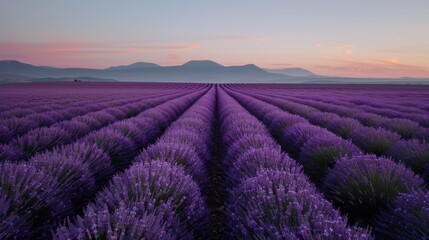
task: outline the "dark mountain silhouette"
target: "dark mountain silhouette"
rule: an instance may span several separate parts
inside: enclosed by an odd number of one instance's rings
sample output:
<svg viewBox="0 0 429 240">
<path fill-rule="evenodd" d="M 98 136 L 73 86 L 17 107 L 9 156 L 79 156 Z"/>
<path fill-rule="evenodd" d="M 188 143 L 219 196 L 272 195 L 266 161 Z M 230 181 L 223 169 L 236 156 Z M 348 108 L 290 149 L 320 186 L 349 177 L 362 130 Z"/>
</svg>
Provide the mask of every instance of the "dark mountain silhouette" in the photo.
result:
<svg viewBox="0 0 429 240">
<path fill-rule="evenodd" d="M 224 67 L 224 66 L 213 61 L 209 60 L 191 60 L 181 66 L 188 68 L 220 68 Z"/>
<path fill-rule="evenodd" d="M 156 67 L 160 67 L 160 65 L 152 63 L 142 62 L 138 62 L 128 65 L 115 66 L 107 68 L 106 70 L 123 70 L 138 69 L 147 68 Z"/>
<path fill-rule="evenodd" d="M 407 84 L 429 84 L 429 78 L 350 78 L 319 76 L 314 74 L 307 70 L 299 68 L 285 69 L 262 69 L 253 64 L 249 64 L 240 66 L 225 66 L 209 60 L 194 60 L 178 66 L 160 66 L 156 64 L 141 62 L 124 66 L 118 66 L 105 69 L 73 68 L 67 68 L 41 67 L 28 64 L 13 60 L 8 60 L 4 61 L 0 61 L 0 82 L 6 83 L 16 82 L 51 81 L 72 81 L 75 79 L 82 79 L 85 81 L 113 81 L 152 82 L 195 82 L 218 83 L 319 83 L 323 84 L 332 83 L 343 83 L 347 84 L 372 83 L 377 84 L 384 83 Z"/>
<path fill-rule="evenodd" d="M 44 69 L 47 67 L 38 67 L 28 64 L 24 63 L 14 60 L 3 60 L 5 61 L 0 61 L 0 72 L 3 73 L 15 73 L 32 71 L 36 71 L 41 68 L 45 68 Z"/>
<path fill-rule="evenodd" d="M 266 71 L 270 73 L 282 74 L 290 76 L 299 77 L 313 76 L 317 75 L 315 74 L 310 71 L 309 70 L 297 67 L 298 68 L 292 68 L 274 69 L 263 69 Z"/>
<path fill-rule="evenodd" d="M 141 67 L 142 66 L 149 66 L 146 64 L 132 64 L 127 66 L 123 66 L 105 69 L 71 68 L 57 68 L 39 67 L 15 61 L 0 61 L 0 74 L 14 74 L 23 76 L 27 76 L 31 78 L 72 78 L 82 76 L 86 76 L 95 78 L 114 79 L 121 81 L 147 81 L 156 82 L 160 81 L 173 82 L 266 82 L 271 80 L 288 78 L 284 75 L 269 73 L 258 67 L 252 64 L 240 66 L 223 66 L 212 61 L 204 60 L 194 60 L 178 66 L 164 66 Z M 129 67 L 133 65 L 138 67 Z"/>
</svg>

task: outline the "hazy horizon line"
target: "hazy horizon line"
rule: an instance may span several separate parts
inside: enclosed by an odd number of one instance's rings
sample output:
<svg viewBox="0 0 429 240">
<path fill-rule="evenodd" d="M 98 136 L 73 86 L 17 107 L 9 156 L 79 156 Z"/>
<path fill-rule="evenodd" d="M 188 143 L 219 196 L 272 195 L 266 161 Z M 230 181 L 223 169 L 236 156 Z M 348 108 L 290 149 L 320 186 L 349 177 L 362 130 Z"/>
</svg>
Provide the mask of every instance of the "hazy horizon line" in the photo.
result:
<svg viewBox="0 0 429 240">
<path fill-rule="evenodd" d="M 313 76 L 323 77 L 344 78 L 363 78 L 368 79 L 366 78 L 381 79 L 398 79 L 402 78 L 421 79 L 429 79 L 429 76 L 419 77 L 402 76 L 396 77 L 388 77 L 366 76 L 357 76 L 335 75 L 320 75 L 314 71 L 312 69 L 298 66 L 294 66 L 293 64 L 288 64 L 290 67 L 274 68 L 261 67 L 256 64 L 252 63 L 238 64 L 229 65 L 205 58 L 203 59 L 195 59 L 184 61 L 180 64 L 162 64 L 154 62 L 148 61 L 138 61 L 127 64 L 113 65 L 107 65 L 103 67 L 99 67 L 81 66 L 78 67 L 74 66 L 59 66 L 53 65 L 39 64 L 33 63 L 29 61 L 25 61 L 17 59 L 0 59 L 0 61 L 14 61 L 38 67 L 49 67 L 63 69 L 71 69 L 76 68 L 89 69 L 102 70 L 106 70 L 111 67 L 118 67 L 131 65 L 137 63 L 146 63 L 159 65 L 161 67 L 169 67 L 182 66 L 189 62 L 196 61 L 210 61 L 218 64 L 224 67 L 244 66 L 249 65 L 254 65 L 263 70 L 267 69 L 270 70 L 293 69 L 300 69 L 307 70 L 314 74 Z M 282 74 L 286 76 L 286 74 Z"/>
</svg>

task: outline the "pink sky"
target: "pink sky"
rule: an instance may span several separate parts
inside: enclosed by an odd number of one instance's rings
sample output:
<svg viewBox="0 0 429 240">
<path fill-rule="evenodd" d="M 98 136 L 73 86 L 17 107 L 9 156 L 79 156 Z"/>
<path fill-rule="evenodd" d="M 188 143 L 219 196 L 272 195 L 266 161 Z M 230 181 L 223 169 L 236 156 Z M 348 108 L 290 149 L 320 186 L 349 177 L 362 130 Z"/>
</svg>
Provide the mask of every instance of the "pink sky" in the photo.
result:
<svg viewBox="0 0 429 240">
<path fill-rule="evenodd" d="M 266 2 L 250 0 L 245 2 L 221 0 L 217 1 L 144 1 L 121 1 L 105 0 L 102 5 L 97 1 L 37 1 L 23 0 L 19 1 L 5 1 L 0 9 L 0 60 L 17 60 L 36 65 L 45 65 L 59 67 L 79 67 L 104 68 L 114 65 L 124 65 L 139 61 L 151 62 L 163 65 L 179 65 L 191 60 L 212 60 L 224 65 L 240 65 L 252 63 L 265 68 L 303 67 L 321 75 L 359 77 L 429 77 L 429 13 L 429 1 L 416 1 L 411 4 L 406 1 L 379 0 L 345 1 L 340 0 L 307 2 L 287 0 Z"/>
<path fill-rule="evenodd" d="M 78 67 L 105 68 L 111 66 L 128 64 L 138 61 L 154 62 L 163 65 L 179 65 L 194 59 L 210 59 L 225 65 L 240 65 L 252 63 L 265 68 L 277 68 L 300 67 L 306 68 L 320 75 L 359 77 L 429 77 L 429 69 L 426 62 L 414 61 L 410 64 L 402 62 L 400 58 L 387 55 L 377 58 L 372 56 L 362 57 L 352 44 L 343 44 L 335 46 L 325 46 L 320 43 L 314 44 L 313 49 L 314 53 L 307 52 L 300 55 L 296 54 L 295 60 L 291 57 L 285 61 L 283 56 L 266 51 L 261 53 L 255 52 L 236 53 L 232 51 L 228 55 L 216 54 L 215 49 L 219 43 L 207 42 L 199 43 L 175 44 L 120 43 L 70 42 L 40 43 L 0 43 L 1 60 L 15 59 L 24 62 L 37 65 L 60 67 Z M 245 45 L 250 43 L 261 47 L 264 43 L 268 43 L 273 40 L 268 37 L 236 36 L 238 37 L 229 37 L 229 41 L 241 41 Z M 307 54 L 312 59 L 307 59 Z"/>
</svg>

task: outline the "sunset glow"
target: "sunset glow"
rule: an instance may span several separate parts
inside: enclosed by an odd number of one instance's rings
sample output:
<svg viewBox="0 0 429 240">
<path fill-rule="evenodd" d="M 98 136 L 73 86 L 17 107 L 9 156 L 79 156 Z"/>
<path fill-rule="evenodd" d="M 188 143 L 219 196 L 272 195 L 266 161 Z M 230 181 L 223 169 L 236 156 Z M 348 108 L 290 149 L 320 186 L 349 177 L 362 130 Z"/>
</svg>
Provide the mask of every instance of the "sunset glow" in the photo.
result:
<svg viewBox="0 0 429 240">
<path fill-rule="evenodd" d="M 164 3 L 159 2 L 115 1 L 68 2 L 48 1 L 1 1 L 0 14 L 0 60 L 17 60 L 36 65 L 63 67 L 82 67 L 103 68 L 115 65 L 129 64 L 138 61 L 151 62 L 163 65 L 179 65 L 194 59 L 210 59 L 224 65 L 242 65 L 251 63 L 267 68 L 303 67 L 321 75 L 359 77 L 429 77 L 429 33 L 427 29 L 429 22 L 429 1 L 417 1 L 412 4 L 402 1 L 361 1 L 353 3 L 338 1 L 303 3 L 292 1 L 275 1 L 268 3 L 259 1 L 233 2 L 228 1 L 212 2 L 191 1 Z"/>
</svg>

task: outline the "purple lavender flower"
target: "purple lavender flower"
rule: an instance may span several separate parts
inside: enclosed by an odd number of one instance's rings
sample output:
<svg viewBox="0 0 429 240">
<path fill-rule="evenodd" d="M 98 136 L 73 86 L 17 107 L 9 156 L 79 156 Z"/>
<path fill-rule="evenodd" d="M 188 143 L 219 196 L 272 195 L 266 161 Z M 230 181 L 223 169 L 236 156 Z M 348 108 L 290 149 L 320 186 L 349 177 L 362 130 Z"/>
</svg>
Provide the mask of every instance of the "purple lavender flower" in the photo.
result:
<svg viewBox="0 0 429 240">
<path fill-rule="evenodd" d="M 350 138 L 354 144 L 355 144 L 359 147 L 364 151 L 368 153 L 372 153 L 379 156 L 384 154 L 401 138 L 399 134 L 380 128 L 362 127 L 358 127 L 350 134 Z"/>
<path fill-rule="evenodd" d="M 296 174 L 302 173 L 302 167 L 290 158 L 278 148 L 268 147 L 262 148 L 251 148 L 239 155 L 237 159 L 230 164 L 232 166 L 226 170 L 226 175 L 225 179 L 227 188 L 231 188 L 236 186 L 240 184 L 240 182 L 248 178 L 255 177 L 259 171 L 264 170 L 277 170 L 284 171 Z"/>
<path fill-rule="evenodd" d="M 111 213 L 106 205 L 98 208 L 90 204 L 85 211 L 83 217 L 77 217 L 74 224 L 69 222 L 68 226 L 60 226 L 55 233 L 54 239 L 62 240 L 63 239 L 168 239 L 176 239 L 180 236 L 175 235 L 171 228 L 170 223 L 164 219 L 164 214 L 148 213 L 137 207 L 127 207 L 122 203 Z M 189 239 L 192 237 L 184 235 L 179 239 Z"/>
<path fill-rule="evenodd" d="M 209 148 L 205 144 L 201 142 L 202 137 L 200 136 L 201 134 L 194 133 L 194 132 L 183 129 L 175 128 L 169 128 L 166 133 L 162 136 L 162 141 L 165 143 L 176 143 L 183 144 L 191 146 L 195 149 L 198 154 L 198 155 L 204 162 L 208 162 L 211 158 L 211 153 Z"/>
<path fill-rule="evenodd" d="M 81 107 L 75 106 L 76 107 L 71 107 L 61 110 L 61 112 L 65 115 L 70 117 L 74 116 L 78 116 L 86 113 L 88 111 L 85 111 L 85 107 Z"/>
<path fill-rule="evenodd" d="M 35 113 L 34 110 L 27 108 L 15 108 L 13 109 L 8 111 L 9 115 L 10 114 L 9 116 L 13 116 L 19 118 L 25 117 L 25 116 L 30 114 Z"/>
<path fill-rule="evenodd" d="M 1 125 L 3 125 L 7 127 L 8 129 L 12 134 L 12 136 L 22 135 L 31 129 L 33 129 L 38 126 L 36 126 L 35 122 L 27 118 L 19 118 L 13 117 L 2 122 Z"/>
<path fill-rule="evenodd" d="M 17 161 L 24 157 L 25 154 L 24 154 L 23 150 L 16 147 L 12 145 L 8 145 L 0 144 L 0 162 L 7 161 Z"/>
<path fill-rule="evenodd" d="M 307 141 L 301 150 L 299 157 L 299 161 L 303 166 L 306 174 L 315 182 L 320 183 L 325 174 L 326 170 L 334 165 L 336 161 L 342 157 L 346 156 L 350 156 L 361 155 L 362 153 L 354 144 L 337 136 L 331 135 L 319 135 L 321 136 L 316 136 Z"/>
<path fill-rule="evenodd" d="M 407 139 L 412 137 L 416 134 L 419 129 L 419 124 L 416 122 L 412 121 L 408 119 L 398 118 L 386 118 L 381 124 L 381 126 L 392 131 L 399 133 L 402 137 Z"/>
<path fill-rule="evenodd" d="M 57 111 L 50 111 L 48 112 L 42 113 L 51 119 L 52 119 L 55 121 L 51 124 L 53 124 L 58 121 L 62 121 L 61 120 L 70 118 L 73 116 L 67 116 L 67 115 L 63 113 L 65 112 Z"/>
<path fill-rule="evenodd" d="M 177 121 L 173 123 L 171 127 L 173 127 L 177 129 L 181 129 L 192 132 L 199 135 L 200 138 L 203 139 L 204 143 L 211 144 L 213 136 L 212 135 L 212 129 L 211 120 L 205 120 L 202 116 L 196 117 L 188 117 L 182 118 L 185 116 L 181 116 L 180 121 Z"/>
<path fill-rule="evenodd" d="M 101 122 L 101 121 L 97 119 L 92 115 L 88 115 L 79 116 L 72 119 L 71 121 L 78 121 L 84 123 L 89 126 L 89 129 L 92 130 L 102 127 L 105 124 Z"/>
<path fill-rule="evenodd" d="M 386 209 L 376 216 L 374 223 L 374 231 L 377 237 L 381 239 L 402 239 L 406 240 L 427 239 L 429 235 L 429 193 L 427 192 L 418 191 L 406 194 L 399 194 L 398 196 Z"/>
<path fill-rule="evenodd" d="M 41 154 L 39 155 L 55 156 L 59 156 L 64 157 L 71 158 L 88 166 L 88 167 L 91 172 L 91 174 L 99 185 L 103 184 L 108 179 L 112 176 L 114 171 L 109 156 L 100 149 L 94 144 L 80 143 L 73 143 L 75 144 L 66 145 L 56 148 L 52 151 Z"/>
<path fill-rule="evenodd" d="M 381 115 L 376 114 L 363 111 L 359 111 L 358 113 L 354 114 L 353 118 L 354 118 L 360 121 L 363 125 L 370 126 L 380 126 L 380 125 L 386 118 L 381 116 Z"/>
<path fill-rule="evenodd" d="M 243 181 L 241 185 L 231 191 L 230 198 L 227 203 L 226 213 L 229 229 L 228 233 L 231 238 L 236 239 L 348 239 L 372 239 L 367 231 L 359 228 L 351 228 L 347 227 L 347 222 L 343 219 L 338 211 L 334 209 L 330 203 L 322 198 L 322 197 L 302 174 L 293 174 L 282 171 L 268 170 L 258 172 L 257 176 Z"/>
<path fill-rule="evenodd" d="M 429 143 L 423 143 L 417 140 L 400 140 L 392 147 L 390 149 L 386 154 L 386 155 L 391 157 L 396 160 L 402 162 L 406 165 L 410 167 L 416 172 L 420 174 L 425 177 L 425 179 L 429 182 Z"/>
<path fill-rule="evenodd" d="M 25 157 L 29 157 L 40 151 L 47 150 L 59 144 L 63 144 L 72 140 L 68 132 L 64 131 L 62 128 L 54 127 L 48 128 L 44 127 L 36 129 L 30 131 L 21 137 L 14 140 L 11 144 L 19 148 L 25 153 Z"/>
<path fill-rule="evenodd" d="M 155 144 L 150 146 L 141 153 L 135 160 L 143 162 L 155 161 L 165 161 L 175 165 L 182 166 L 184 171 L 194 179 L 201 187 L 205 187 L 208 181 L 207 175 L 207 171 L 202 161 L 199 157 L 196 151 L 194 150 L 192 145 L 183 144 L 179 143 L 172 143 L 164 142 L 161 140 Z"/>
<path fill-rule="evenodd" d="M 421 128 L 423 127 L 419 128 L 415 135 L 413 136 L 414 138 L 422 140 L 426 142 L 429 142 L 429 129 L 427 128 Z"/>
<path fill-rule="evenodd" d="M 195 232 L 195 234 L 203 234 L 208 222 L 208 212 L 198 187 L 191 177 L 184 172 L 182 168 L 163 161 L 153 161 L 145 163 L 137 163 L 120 175 L 116 175 L 107 187 L 97 195 L 96 201 L 96 205 L 107 204 L 111 206 L 117 206 L 122 201 L 126 203 L 135 203 L 139 202 L 157 206 L 164 203 L 171 204 L 175 213 L 179 216 L 183 225 L 183 231 L 188 232 Z"/>
<path fill-rule="evenodd" d="M 10 141 L 12 137 L 12 132 L 5 126 L 0 124 L 0 143 L 4 143 Z"/>
<path fill-rule="evenodd" d="M 114 108 L 110 108 L 103 110 L 107 113 L 113 116 L 117 119 L 123 119 L 127 117 L 126 111 L 125 113 L 122 109 L 115 107 Z"/>
<path fill-rule="evenodd" d="M 228 169 L 231 163 L 233 163 L 237 158 L 250 149 L 271 148 L 275 149 L 277 146 L 277 150 L 280 150 L 280 147 L 275 142 L 269 135 L 256 135 L 250 134 L 252 135 L 246 135 L 244 136 L 240 139 L 236 141 L 229 147 L 225 156 L 226 161 L 225 162 L 224 160 L 226 169 Z"/>
<path fill-rule="evenodd" d="M 70 212 L 71 207 L 71 202 L 67 199 L 63 190 L 54 177 L 42 171 L 37 170 L 35 167 L 27 164 L 6 163 L 0 164 L 0 183 L 1 197 L 8 207 L 2 210 L 4 219 L 0 219 L 0 223 L 6 221 L 12 217 L 24 217 L 30 226 L 26 226 L 25 229 L 31 228 L 31 231 L 26 238 L 31 238 L 31 236 L 37 232 L 42 233 L 48 231 L 50 225 L 54 224 L 58 220 L 63 218 L 66 214 Z"/>
<path fill-rule="evenodd" d="M 325 129 L 306 123 L 297 123 L 287 128 L 284 132 L 281 140 L 281 144 L 284 149 L 286 149 L 291 156 L 297 156 L 301 150 L 302 146 L 310 139 L 315 136 L 326 134 L 331 134 Z"/>
<path fill-rule="evenodd" d="M 123 135 L 117 130 L 105 128 L 89 135 L 81 141 L 90 144 L 95 144 L 101 149 L 108 154 L 110 158 L 112 163 L 117 169 L 121 169 L 129 164 L 132 159 L 137 153 L 136 147 L 134 143 Z"/>
<path fill-rule="evenodd" d="M 322 127 L 327 128 L 330 122 L 336 119 L 340 118 L 337 114 L 328 112 L 312 112 L 308 119 L 309 119 L 310 122 Z"/>
<path fill-rule="evenodd" d="M 23 239 L 28 238 L 31 234 L 31 223 L 29 219 L 28 215 L 24 214 L 25 213 L 20 214 L 15 212 L 11 212 L 11 203 L 5 198 L 8 196 L 0 196 L 0 239 Z"/>
<path fill-rule="evenodd" d="M 152 108 L 154 109 L 150 109 L 144 112 L 146 117 L 149 118 L 153 119 L 160 127 L 162 129 L 163 129 L 167 128 L 171 121 L 174 117 L 164 110 L 160 108 Z"/>
<path fill-rule="evenodd" d="M 153 139 L 159 135 L 160 135 L 161 131 L 161 129 L 157 122 L 154 120 L 150 118 L 142 117 L 138 117 L 131 119 L 126 122 L 130 122 L 134 124 L 139 128 L 142 133 L 144 132 L 148 140 L 149 139 Z"/>
<path fill-rule="evenodd" d="M 265 112 L 264 111 L 263 113 L 261 108 L 261 115 L 263 115 L 262 122 L 267 123 L 267 127 L 268 126 L 272 125 L 273 120 L 277 117 L 281 116 L 282 115 L 292 115 L 288 113 L 286 113 L 282 110 L 278 108 L 274 107 L 269 109 Z"/>
<path fill-rule="evenodd" d="M 54 122 L 56 121 L 47 115 L 43 113 L 39 113 L 35 114 L 32 114 L 25 117 L 27 119 L 30 121 L 36 122 L 33 124 L 38 127 L 48 126 L 54 124 L 52 123 L 56 123 Z"/>
<path fill-rule="evenodd" d="M 257 122 L 249 121 L 245 121 L 237 119 L 237 123 L 225 126 L 226 127 L 221 128 L 221 133 L 223 140 L 223 142 L 225 146 L 229 146 L 238 140 L 246 136 L 247 135 L 267 135 L 269 134 L 268 130 L 264 127 L 263 127 L 261 123 Z"/>
<path fill-rule="evenodd" d="M 269 125 L 269 129 L 271 133 L 274 137 L 279 138 L 283 135 L 283 133 L 286 129 L 294 124 L 299 123 L 307 123 L 309 122 L 305 119 L 296 115 L 294 115 L 283 112 L 283 114 L 278 115 L 274 117 L 271 121 L 271 124 Z"/>
<path fill-rule="evenodd" d="M 328 123 L 327 128 L 331 131 L 344 138 L 348 138 L 351 133 L 357 128 L 361 126 L 362 126 L 357 120 L 350 118 L 334 118 Z"/>
<path fill-rule="evenodd" d="M 92 117 L 102 124 L 103 126 L 114 122 L 118 119 L 111 114 L 106 111 L 102 110 L 103 111 L 93 112 L 92 112 L 86 115 L 89 117 Z"/>
<path fill-rule="evenodd" d="M 96 188 L 96 183 L 89 169 L 88 165 L 83 162 L 78 161 L 74 158 L 70 156 L 65 156 L 61 154 L 57 154 L 46 154 L 36 155 L 29 160 L 29 164 L 34 166 L 35 168 L 48 174 L 56 179 L 62 190 L 67 196 L 77 207 L 84 203 L 91 197 L 92 197 Z"/>
<path fill-rule="evenodd" d="M 252 127 L 256 127 L 260 128 L 264 126 L 264 125 L 255 118 L 250 116 L 248 113 L 239 113 L 239 112 L 232 115 L 228 115 L 228 116 L 223 118 L 220 128 L 223 129 L 228 129 L 234 126 L 240 125 L 240 127 L 244 127 L 248 126 Z M 244 118 L 247 121 L 243 121 Z M 241 110 L 236 110 L 239 111 Z M 237 124 L 240 123 L 242 124 Z"/>
<path fill-rule="evenodd" d="M 114 123 L 111 127 L 116 130 L 117 130 L 123 134 L 126 137 L 132 140 L 136 145 L 137 146 L 144 146 L 149 140 L 142 130 L 135 124 L 129 121 L 122 121 Z"/>
<path fill-rule="evenodd" d="M 400 193 L 407 193 L 424 187 L 424 181 L 403 165 L 394 162 L 385 158 L 378 158 L 373 155 L 360 155 L 362 156 L 345 157 L 338 161 L 334 167 L 328 170 L 327 175 L 324 181 L 324 187 L 327 198 L 334 201 L 351 219 L 368 224 L 374 216 Z"/>
<path fill-rule="evenodd" d="M 66 121 L 62 121 L 55 124 L 51 127 L 57 127 L 61 128 L 70 133 L 71 138 L 75 140 L 76 139 L 83 136 L 93 130 L 94 128 L 93 126 L 84 122 L 77 120 L 73 119 L 73 120 Z"/>
</svg>

